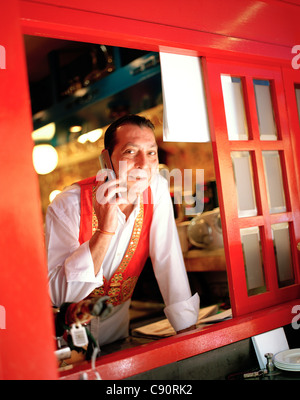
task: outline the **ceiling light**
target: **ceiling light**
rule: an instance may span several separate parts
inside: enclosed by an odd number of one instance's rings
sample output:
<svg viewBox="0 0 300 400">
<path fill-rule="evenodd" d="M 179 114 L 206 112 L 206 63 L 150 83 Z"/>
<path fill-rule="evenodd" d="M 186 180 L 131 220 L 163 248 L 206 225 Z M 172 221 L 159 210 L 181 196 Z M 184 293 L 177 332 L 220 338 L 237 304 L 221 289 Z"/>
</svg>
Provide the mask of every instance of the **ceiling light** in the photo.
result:
<svg viewBox="0 0 300 400">
<path fill-rule="evenodd" d="M 69 130 L 72 134 L 73 133 L 77 133 L 81 131 L 82 130 L 82 126 L 76 125 L 72 126 L 69 128 Z"/>
<path fill-rule="evenodd" d="M 50 140 L 54 137 L 56 129 L 56 126 L 54 122 L 52 122 L 32 132 L 32 139 L 35 141 L 46 140 Z"/>
<path fill-rule="evenodd" d="M 57 195 L 62 191 L 60 190 L 54 190 L 50 193 L 49 197 L 49 201 L 52 202 Z"/>
<path fill-rule="evenodd" d="M 103 130 L 99 128 L 88 132 L 79 136 L 77 140 L 78 140 L 78 142 L 83 144 L 89 141 L 93 143 L 97 141 L 101 136 L 103 132 Z"/>
<path fill-rule="evenodd" d="M 33 164 L 35 169 L 38 174 L 43 175 L 47 174 L 53 171 L 56 167 L 58 163 L 58 155 L 56 149 L 52 146 L 48 144 L 42 144 L 34 146 L 32 157 L 33 157 Z"/>
<path fill-rule="evenodd" d="M 78 89 L 72 94 L 76 97 L 82 97 L 86 95 L 88 90 L 87 88 L 80 88 Z"/>
<path fill-rule="evenodd" d="M 101 129 L 97 129 L 93 130 L 87 133 L 88 137 L 88 140 L 91 142 L 95 142 L 101 137 L 103 130 Z"/>
<path fill-rule="evenodd" d="M 88 136 L 86 133 L 81 135 L 77 138 L 77 140 L 79 143 L 83 144 L 88 140 Z"/>
</svg>

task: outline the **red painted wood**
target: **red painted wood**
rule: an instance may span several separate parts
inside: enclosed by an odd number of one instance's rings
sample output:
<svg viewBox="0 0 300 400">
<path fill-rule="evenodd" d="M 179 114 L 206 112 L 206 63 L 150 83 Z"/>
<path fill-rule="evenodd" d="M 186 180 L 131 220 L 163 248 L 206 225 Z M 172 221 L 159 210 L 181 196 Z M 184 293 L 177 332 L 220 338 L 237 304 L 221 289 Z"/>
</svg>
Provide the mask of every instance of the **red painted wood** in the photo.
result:
<svg viewBox="0 0 300 400">
<path fill-rule="evenodd" d="M 220 196 L 220 205 L 222 216 L 222 224 L 225 230 L 225 247 L 228 270 L 228 277 L 231 301 L 234 315 L 240 315 L 286 301 L 299 296 L 299 258 L 296 252 L 295 243 L 299 241 L 300 227 L 298 216 L 300 208 L 299 197 L 297 193 L 297 178 L 293 160 L 297 155 L 292 148 L 292 140 L 293 132 L 289 128 L 281 69 L 238 64 L 231 62 L 226 63 L 208 58 L 204 63 L 211 122 L 211 133 L 216 169 L 217 180 L 220 185 L 218 192 Z M 243 78 L 246 111 L 250 132 L 248 141 L 229 141 L 228 139 L 220 76 L 223 73 Z M 259 225 L 260 229 L 264 263 L 264 269 L 267 292 L 254 296 L 248 296 L 246 285 L 242 247 L 240 236 L 240 228 Z M 249 151 L 252 157 L 253 171 L 258 209 L 258 217 L 238 218 L 234 176 L 230 156 L 232 151 L 243 151 Z M 278 289 L 277 276 L 271 229 L 271 224 L 277 223 L 284 220 L 288 222 L 293 226 L 290 231 L 294 258 L 295 285 Z M 277 149 L 281 154 L 284 185 L 287 195 L 287 212 L 269 215 L 265 178 L 261 151 Z M 263 141 L 259 139 L 258 124 L 256 113 L 255 99 L 252 79 L 269 79 L 272 85 L 272 94 L 276 120 L 280 135 L 278 141 Z"/>
<path fill-rule="evenodd" d="M 294 155 L 290 156 L 294 158 L 296 181 L 292 183 L 293 190 L 293 198 L 298 198 L 300 190 L 300 160 L 299 156 L 300 150 L 300 117 L 298 112 L 296 99 L 295 92 L 295 84 L 300 84 L 300 69 L 282 68 L 284 85 L 284 89 L 286 94 L 286 104 L 288 115 L 289 122 L 289 126 L 291 133 L 292 146 Z M 295 236 L 295 240 L 293 243 L 294 255 L 295 259 L 297 256 L 300 261 L 300 252 L 296 250 L 297 243 L 299 242 L 299 236 Z M 300 215 L 296 209 L 294 213 L 294 218 L 299 221 Z M 299 282 L 300 280 L 300 269 L 296 269 L 296 275 Z"/>
<path fill-rule="evenodd" d="M 19 22 L 16 16 L 17 2 L 13 0 L 1 6 L 0 21 L 0 43 L 5 49 L 6 69 L 0 69 L 0 133 L 1 137 L 0 154 L 0 179 L 1 185 L 0 208 L 0 252 L 1 256 L 0 279 L 0 305 L 5 308 L 6 314 L 5 329 L 0 329 L 0 379 L 55 379 L 57 375 L 57 367 L 54 352 L 52 312 L 48 294 L 45 256 L 38 182 L 32 163 L 32 155 L 33 143 L 31 137 L 32 125 L 23 44 Z"/>
<path fill-rule="evenodd" d="M 292 138 L 292 146 L 297 157 L 294 158 L 296 168 L 297 182 L 300 183 L 300 157 L 298 156 L 300 152 L 300 118 L 298 112 L 296 99 L 295 92 L 295 84 L 300 85 L 300 69 L 282 68 L 284 85 L 284 89 L 286 94 L 286 105 L 288 114 L 289 122 L 289 127 L 292 133 L 291 140 Z M 299 193 L 300 189 L 299 185 L 294 188 Z"/>
<path fill-rule="evenodd" d="M 295 316 L 292 312 L 293 306 L 299 304 L 300 298 L 293 301 L 250 314 L 246 316 L 237 317 L 231 320 L 218 323 L 204 330 L 196 330 L 192 332 L 152 342 L 148 344 L 130 349 L 124 350 L 108 355 L 100 356 L 96 363 L 96 369 L 103 380 L 116 380 L 123 379 L 140 374 L 146 371 L 156 368 L 210 351 L 215 349 L 282 326 L 290 324 Z M 94 379 L 95 375 L 91 368 L 91 364 L 87 362 L 85 365 L 77 366 L 68 371 L 61 372 L 60 376 L 62 380 L 71 380 L 78 379 L 81 372 L 86 372 L 90 380 Z"/>
<path fill-rule="evenodd" d="M 85 1 L 83 5 L 81 0 L 51 0 L 43 1 L 39 0 L 40 4 L 49 4 L 60 7 L 64 7 L 70 10 L 84 10 L 93 13 L 136 21 L 148 22 L 162 26 L 177 27 L 194 31 L 211 32 L 221 37 L 240 38 L 253 41 L 285 45 L 292 45 L 300 42 L 299 31 L 297 27 L 300 17 L 299 6 L 277 1 L 257 1 L 249 0 L 245 1 L 233 0 L 227 1 L 225 6 L 223 0 L 215 0 L 211 3 L 204 0 L 189 0 L 187 5 L 178 0 L 166 0 L 162 2 L 158 0 L 145 0 L 141 6 L 140 0 L 131 0 L 126 3 L 120 0 L 105 3 L 92 0 Z"/>
<path fill-rule="evenodd" d="M 267 61 L 284 60 L 290 64 L 291 58 L 291 48 L 300 41 L 300 35 L 298 27 L 300 16 L 300 8 L 283 2 L 268 2 L 248 0 L 241 2 L 237 0 L 226 1 L 226 7 L 221 0 L 210 2 L 203 0 L 190 0 L 187 5 L 179 0 L 174 1 L 168 0 L 163 1 L 155 0 L 147 1 L 142 4 L 134 0 L 126 2 L 117 1 L 104 3 L 92 0 L 86 2 L 67 0 L 38 1 L 20 0 L 22 25 L 25 33 L 46 36 L 50 35 L 57 38 L 103 43 L 103 44 L 137 48 L 158 51 L 168 51 L 199 55 L 227 55 L 233 57 L 258 57 Z"/>
</svg>

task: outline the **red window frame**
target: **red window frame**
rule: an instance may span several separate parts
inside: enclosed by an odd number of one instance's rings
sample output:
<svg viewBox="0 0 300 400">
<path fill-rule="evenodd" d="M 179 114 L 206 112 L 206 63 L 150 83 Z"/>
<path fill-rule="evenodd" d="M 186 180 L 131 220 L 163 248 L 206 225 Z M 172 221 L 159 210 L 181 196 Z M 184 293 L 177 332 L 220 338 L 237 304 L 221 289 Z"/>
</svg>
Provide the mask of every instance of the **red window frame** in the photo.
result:
<svg viewBox="0 0 300 400">
<path fill-rule="evenodd" d="M 295 156 L 296 170 L 297 180 L 300 186 L 300 162 L 299 158 L 300 144 L 300 117 L 298 112 L 297 103 L 295 92 L 295 84 L 300 85 L 300 69 L 296 70 L 290 66 L 288 67 L 282 68 L 284 87 L 285 92 L 288 106 L 287 108 L 290 127 L 292 133 L 291 137 L 292 141 L 292 145 L 294 150 Z M 299 215 L 296 216 L 299 218 Z"/>
<path fill-rule="evenodd" d="M 163 25 L 151 18 L 152 11 L 147 11 L 147 20 L 143 21 L 139 18 L 133 18 L 137 9 L 140 16 L 140 9 L 120 4 L 115 13 L 101 13 L 102 9 L 97 2 L 92 0 L 85 6 L 81 4 L 79 8 L 67 1 L 34 2 L 22 0 L 18 2 L 20 6 L 20 22 L 23 33 L 75 40 L 147 49 L 155 51 L 159 49 L 172 49 L 188 54 L 208 54 L 216 56 L 244 57 L 256 60 L 267 60 L 272 58 L 283 64 L 289 57 L 289 50 L 283 45 L 252 40 L 233 39 L 225 33 L 221 40 L 220 34 L 213 35 L 206 32 L 175 25 Z M 243 316 L 220 323 L 207 329 L 157 341 L 144 346 L 140 346 L 101 357 L 96 364 L 97 369 L 103 379 L 121 379 L 154 368 L 208 351 L 290 323 L 293 316 L 291 312 L 293 306 L 298 304 L 299 299 Z M 65 378 L 78 379 L 79 371 L 90 369 L 88 363 L 77 367 L 64 373 Z M 167 0 L 163 10 L 159 11 L 159 17 L 164 14 L 169 22 L 174 19 L 170 16 L 171 2 Z M 267 19 L 261 19 L 261 24 L 270 20 L 270 13 L 278 13 L 278 8 L 271 6 L 267 11 Z M 30 326 L 23 327 L 22 334 L 33 331 L 36 324 L 30 320 Z M 39 358 L 36 350 L 30 353 L 31 364 Z M 188 25 L 188 11 L 179 19 Z M 47 362 L 48 373 L 56 374 L 56 370 Z M 11 347 L 20 353 L 20 348 L 11 340 Z M 28 370 L 27 365 L 22 364 L 22 371 Z M 41 337 L 48 337 L 44 328 Z M 22 101 L 27 114 L 27 102 Z M 24 138 L 24 130 L 19 134 L 20 138 Z M 215 15 L 212 15 L 213 26 L 215 26 Z M 248 24 L 240 26 L 248 30 Z M 280 24 L 277 32 L 283 32 Z M 91 378 L 94 379 L 94 371 L 91 371 Z M 13 22 L 16 26 L 17 15 Z M 294 210 L 297 219 L 300 216 Z M 51 348 L 50 344 L 45 349 Z"/>
<path fill-rule="evenodd" d="M 229 290 L 233 315 L 238 316 L 297 298 L 300 292 L 299 277 L 299 256 L 297 250 L 297 244 L 300 236 L 300 222 L 298 217 L 300 209 L 298 190 L 297 175 L 295 171 L 293 145 L 295 140 L 293 131 L 289 129 L 288 117 L 281 69 L 256 65 L 228 62 L 211 58 L 207 58 L 203 61 L 211 129 L 211 134 L 215 165 L 224 238 L 224 244 L 227 266 Z M 221 82 L 221 74 L 240 77 L 242 82 L 249 136 L 249 140 L 233 141 L 228 139 L 227 128 Z M 266 292 L 260 294 L 249 296 L 247 290 L 246 277 L 244 269 L 244 261 L 240 233 L 240 229 L 257 226 L 260 230 L 266 288 Z M 231 151 L 249 151 L 251 156 L 253 170 L 253 178 L 258 212 L 256 216 L 239 218 L 231 155 Z M 267 194 L 262 155 L 263 150 L 277 150 L 280 155 L 284 189 L 286 194 L 286 201 L 287 211 L 282 213 L 270 214 L 268 208 Z M 295 282 L 293 285 L 278 288 L 276 266 L 271 229 L 271 224 L 288 222 L 291 244 Z M 253 79 L 263 79 L 271 82 L 271 94 L 278 134 L 278 141 L 266 141 L 260 140 L 255 98 Z"/>
</svg>

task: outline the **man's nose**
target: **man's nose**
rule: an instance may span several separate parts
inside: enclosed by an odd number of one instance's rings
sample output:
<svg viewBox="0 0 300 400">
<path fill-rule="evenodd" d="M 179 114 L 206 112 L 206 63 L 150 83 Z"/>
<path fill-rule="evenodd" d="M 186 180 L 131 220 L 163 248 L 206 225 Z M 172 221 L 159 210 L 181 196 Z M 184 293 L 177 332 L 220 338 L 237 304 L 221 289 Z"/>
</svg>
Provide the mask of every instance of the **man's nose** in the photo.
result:
<svg viewBox="0 0 300 400">
<path fill-rule="evenodd" d="M 143 152 L 139 152 L 136 157 L 135 162 L 136 169 L 137 168 L 145 168 L 147 165 L 147 161 L 146 156 Z"/>
</svg>

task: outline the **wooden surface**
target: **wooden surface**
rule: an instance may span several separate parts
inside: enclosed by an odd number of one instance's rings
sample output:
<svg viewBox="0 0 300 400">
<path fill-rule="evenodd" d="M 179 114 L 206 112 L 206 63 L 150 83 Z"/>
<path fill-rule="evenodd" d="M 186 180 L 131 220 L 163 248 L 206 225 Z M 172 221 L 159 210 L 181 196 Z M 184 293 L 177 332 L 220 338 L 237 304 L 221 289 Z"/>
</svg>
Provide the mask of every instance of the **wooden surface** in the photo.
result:
<svg viewBox="0 0 300 400">
<path fill-rule="evenodd" d="M 202 250 L 194 249 L 190 250 L 184 254 L 184 260 L 187 271 L 192 272 L 220 271 L 226 271 L 226 263 L 224 249 L 223 248 L 215 250 Z"/>
</svg>

